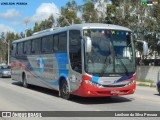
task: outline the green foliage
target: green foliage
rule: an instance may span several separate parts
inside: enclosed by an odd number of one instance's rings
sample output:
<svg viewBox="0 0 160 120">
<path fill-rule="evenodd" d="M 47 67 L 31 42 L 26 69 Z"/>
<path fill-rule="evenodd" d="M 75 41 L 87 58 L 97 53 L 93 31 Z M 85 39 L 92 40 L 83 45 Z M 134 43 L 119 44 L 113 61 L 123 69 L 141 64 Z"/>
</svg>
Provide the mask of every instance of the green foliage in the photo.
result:
<svg viewBox="0 0 160 120">
<path fill-rule="evenodd" d="M 28 29 L 26 33 L 26 37 L 28 37 L 32 35 L 33 33 L 34 32 L 30 29 Z"/>
<path fill-rule="evenodd" d="M 155 81 L 143 79 L 142 80 L 138 80 L 136 81 L 142 82 L 146 82 L 153 83 Z"/>
<path fill-rule="evenodd" d="M 27 34 L 29 34 L 27 36 L 33 35 L 31 34 L 39 31 L 47 29 L 52 28 L 54 21 L 55 23 L 54 18 L 52 14 L 49 18 L 42 21 L 40 21 L 42 22 L 38 24 L 36 21 L 35 24 L 33 28 L 33 32 L 32 30 L 29 30 Z"/>
<path fill-rule="evenodd" d="M 40 26 L 36 21 L 33 29 L 34 32 L 37 32 L 41 30 Z"/>
<path fill-rule="evenodd" d="M 85 3 L 83 7 L 83 12 L 82 17 L 84 21 L 88 23 L 92 23 L 93 21 L 93 23 L 98 22 L 98 17 L 97 12 L 94 7 L 94 4 L 93 3 L 89 1 L 90 2 Z"/>
<path fill-rule="evenodd" d="M 80 18 L 78 18 L 77 14 L 80 10 L 80 8 L 77 4 L 75 0 L 73 0 L 69 2 L 65 5 L 67 6 L 62 7 L 61 10 L 61 14 L 58 20 L 59 26 L 63 27 L 64 26 L 68 26 L 73 23 L 76 24 L 82 23 L 81 22 Z"/>
<path fill-rule="evenodd" d="M 95 4 L 101 1 L 97 0 L 83 0 L 84 4 L 80 6 L 76 4 L 76 0 L 70 0 L 66 5 L 61 8 L 61 12 L 59 17 L 56 21 L 60 27 L 67 26 L 69 26 L 68 22 L 71 24 L 78 24 L 83 22 L 81 21 L 84 21 L 88 23 L 97 23 L 95 22 L 114 24 L 124 26 L 129 28 L 137 34 L 139 39 L 147 41 L 149 46 L 150 51 L 149 54 L 152 55 L 156 51 L 160 57 L 160 46 L 158 45 L 157 44 L 159 39 L 160 38 L 156 37 L 156 33 L 160 33 L 160 5 L 160 0 L 158 0 L 159 4 L 155 5 L 151 7 L 146 6 L 146 7 L 141 6 L 141 0 L 112 0 L 112 4 L 107 4 L 105 13 L 103 11 L 103 16 L 98 13 L 99 11 L 95 8 Z M 53 23 L 55 23 L 55 20 L 53 15 L 52 15 L 47 19 L 45 19 L 39 23 L 37 21 L 34 25 L 33 29 L 28 29 L 26 33 L 27 37 L 31 36 L 34 32 L 36 32 L 53 27 Z M 12 42 L 12 41 L 17 39 L 24 38 L 25 36 L 25 30 L 24 32 L 18 33 L 0 33 L 0 39 L 2 40 L 6 39 L 7 42 Z M 0 43 L 0 60 L 5 58 L 4 57 L 7 55 L 7 51 L 6 46 L 1 40 Z M 137 48 L 141 53 L 142 49 L 142 45 L 138 44 Z M 102 4 L 101 2 L 100 6 L 104 6 Z M 109 0 L 103 0 L 106 2 Z"/>
<path fill-rule="evenodd" d="M 120 6 L 120 3 L 121 5 L 123 0 L 112 0 L 112 4 L 116 6 Z"/>
</svg>

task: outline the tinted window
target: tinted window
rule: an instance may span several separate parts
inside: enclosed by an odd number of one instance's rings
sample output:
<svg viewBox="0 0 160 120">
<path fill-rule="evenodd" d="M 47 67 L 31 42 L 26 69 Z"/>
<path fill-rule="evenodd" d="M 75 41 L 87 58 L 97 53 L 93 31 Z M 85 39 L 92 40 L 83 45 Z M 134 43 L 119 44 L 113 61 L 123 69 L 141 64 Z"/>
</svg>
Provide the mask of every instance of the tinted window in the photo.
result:
<svg viewBox="0 0 160 120">
<path fill-rule="evenodd" d="M 32 40 L 32 51 L 31 49 L 32 54 L 39 54 L 41 51 L 41 39 L 39 38 Z"/>
<path fill-rule="evenodd" d="M 58 51 L 58 43 L 59 39 L 58 35 L 55 35 L 54 38 L 54 51 Z"/>
<path fill-rule="evenodd" d="M 11 52 L 12 56 L 15 56 L 17 51 L 16 44 L 13 44 L 12 47 L 12 54 Z"/>
<path fill-rule="evenodd" d="M 30 54 L 31 46 L 31 41 L 25 41 L 24 44 L 24 49 L 23 53 L 26 54 Z"/>
<path fill-rule="evenodd" d="M 17 53 L 18 55 L 22 55 L 23 53 L 23 43 L 22 42 L 17 44 L 18 46 Z"/>
<path fill-rule="evenodd" d="M 51 52 L 53 52 L 53 36 L 45 36 L 47 37 L 43 37 L 42 40 L 42 52 L 46 53 Z"/>
<path fill-rule="evenodd" d="M 69 33 L 69 47 L 70 61 L 72 69 L 78 72 L 82 73 L 82 67 L 81 52 L 81 35 L 79 30 L 70 30 Z"/>
<path fill-rule="evenodd" d="M 64 32 L 62 33 L 61 33 L 54 35 L 54 51 L 59 52 L 66 52 L 67 50 L 67 34 L 68 33 Z"/>
<path fill-rule="evenodd" d="M 62 52 L 66 52 L 67 50 L 67 36 L 66 32 L 64 33 L 60 33 L 59 36 L 59 51 Z"/>
</svg>

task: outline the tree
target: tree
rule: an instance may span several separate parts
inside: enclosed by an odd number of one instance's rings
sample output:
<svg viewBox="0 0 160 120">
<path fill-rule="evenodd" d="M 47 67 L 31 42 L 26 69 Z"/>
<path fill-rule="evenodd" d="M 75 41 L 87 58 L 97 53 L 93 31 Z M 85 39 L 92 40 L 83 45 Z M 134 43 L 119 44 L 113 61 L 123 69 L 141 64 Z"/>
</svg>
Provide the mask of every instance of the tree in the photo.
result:
<svg viewBox="0 0 160 120">
<path fill-rule="evenodd" d="M 26 35 L 26 37 L 32 36 L 33 32 L 32 29 L 28 29 Z"/>
<path fill-rule="evenodd" d="M 7 62 L 8 59 L 8 46 L 9 44 L 10 49 L 12 45 L 11 44 L 12 42 L 15 38 L 15 33 L 11 32 L 7 32 L 6 35 L 6 44 L 5 42 L 6 48 L 7 48 L 5 52 L 6 52 L 5 56 L 6 54 L 5 58 Z M 9 50 L 11 51 L 11 49 Z"/>
<path fill-rule="evenodd" d="M 7 48 L 4 47 L 4 43 L 1 41 L 5 40 L 5 33 L 3 31 L 0 36 L 0 61 L 1 63 L 4 62 L 5 53 L 5 49 Z"/>
<path fill-rule="evenodd" d="M 119 7 L 120 5 L 120 3 L 121 5 L 124 0 L 112 0 L 112 4 Z"/>
<path fill-rule="evenodd" d="M 71 23 L 77 24 L 81 23 L 81 21 L 79 17 L 77 15 L 78 11 L 79 13 L 80 8 L 77 4 L 75 0 L 73 0 L 69 2 L 65 5 L 67 6 L 62 7 L 61 10 L 61 14 L 58 20 L 59 25 L 62 26 L 69 26 L 68 21 L 71 25 Z"/>
<path fill-rule="evenodd" d="M 160 9 L 160 5 L 154 5 L 152 10 L 151 11 L 151 16 L 156 20 L 157 24 L 158 32 L 160 32 L 160 11 L 159 13 Z"/>
<path fill-rule="evenodd" d="M 110 5 L 108 6 L 107 6 L 106 10 L 107 8 L 106 12 L 107 11 L 106 19 L 105 17 L 105 23 L 111 24 L 115 24 L 116 22 L 116 6 L 114 5 Z"/>
<path fill-rule="evenodd" d="M 19 36 L 19 34 L 16 34 L 15 40 L 18 39 L 26 37 L 25 36 L 25 35 L 22 31 Z"/>
<path fill-rule="evenodd" d="M 93 23 L 91 22 L 95 23 L 98 22 L 98 17 L 97 12 L 95 8 L 93 3 L 89 1 L 90 2 L 85 3 L 82 9 L 83 11 L 82 17 L 85 22 Z"/>
<path fill-rule="evenodd" d="M 33 32 L 37 32 L 41 30 L 40 26 L 36 21 L 33 29 Z"/>
<path fill-rule="evenodd" d="M 36 21 L 33 28 L 33 33 L 43 30 L 47 29 L 52 28 L 53 24 L 55 21 L 53 15 L 50 15 L 49 18 L 42 21 L 38 24 Z"/>
</svg>

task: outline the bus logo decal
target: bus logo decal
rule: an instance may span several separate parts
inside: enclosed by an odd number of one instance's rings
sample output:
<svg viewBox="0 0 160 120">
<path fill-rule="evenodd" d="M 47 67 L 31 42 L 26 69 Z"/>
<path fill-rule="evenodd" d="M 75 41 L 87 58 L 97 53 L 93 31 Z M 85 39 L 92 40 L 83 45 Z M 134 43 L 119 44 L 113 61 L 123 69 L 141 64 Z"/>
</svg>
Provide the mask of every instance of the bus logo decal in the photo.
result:
<svg viewBox="0 0 160 120">
<path fill-rule="evenodd" d="M 44 71 L 44 59 L 41 57 L 40 57 L 37 62 L 39 72 L 42 74 Z"/>
</svg>

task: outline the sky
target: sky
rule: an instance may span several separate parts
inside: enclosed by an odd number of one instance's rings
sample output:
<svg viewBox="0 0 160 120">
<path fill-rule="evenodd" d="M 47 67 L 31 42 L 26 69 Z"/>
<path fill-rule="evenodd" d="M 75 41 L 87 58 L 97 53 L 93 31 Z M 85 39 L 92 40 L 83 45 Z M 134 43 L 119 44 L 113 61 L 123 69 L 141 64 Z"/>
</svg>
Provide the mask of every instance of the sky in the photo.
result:
<svg viewBox="0 0 160 120">
<path fill-rule="evenodd" d="M 0 33 L 2 32 L 6 32 L 8 31 L 17 33 L 24 32 L 25 28 L 25 22 L 26 20 L 29 21 L 28 26 L 28 28 L 32 28 L 35 22 L 39 22 L 47 18 L 52 14 L 53 14 L 54 18 L 58 18 L 58 15 L 55 13 L 59 13 L 62 6 L 65 6 L 67 2 L 71 1 L 69 0 L 0 0 Z M 83 0 L 76 0 L 76 1 L 78 5 L 82 5 L 83 4 Z M 19 3 L 23 3 L 23 5 L 21 4 Z M 9 5 L 6 5 L 7 4 Z"/>
</svg>

